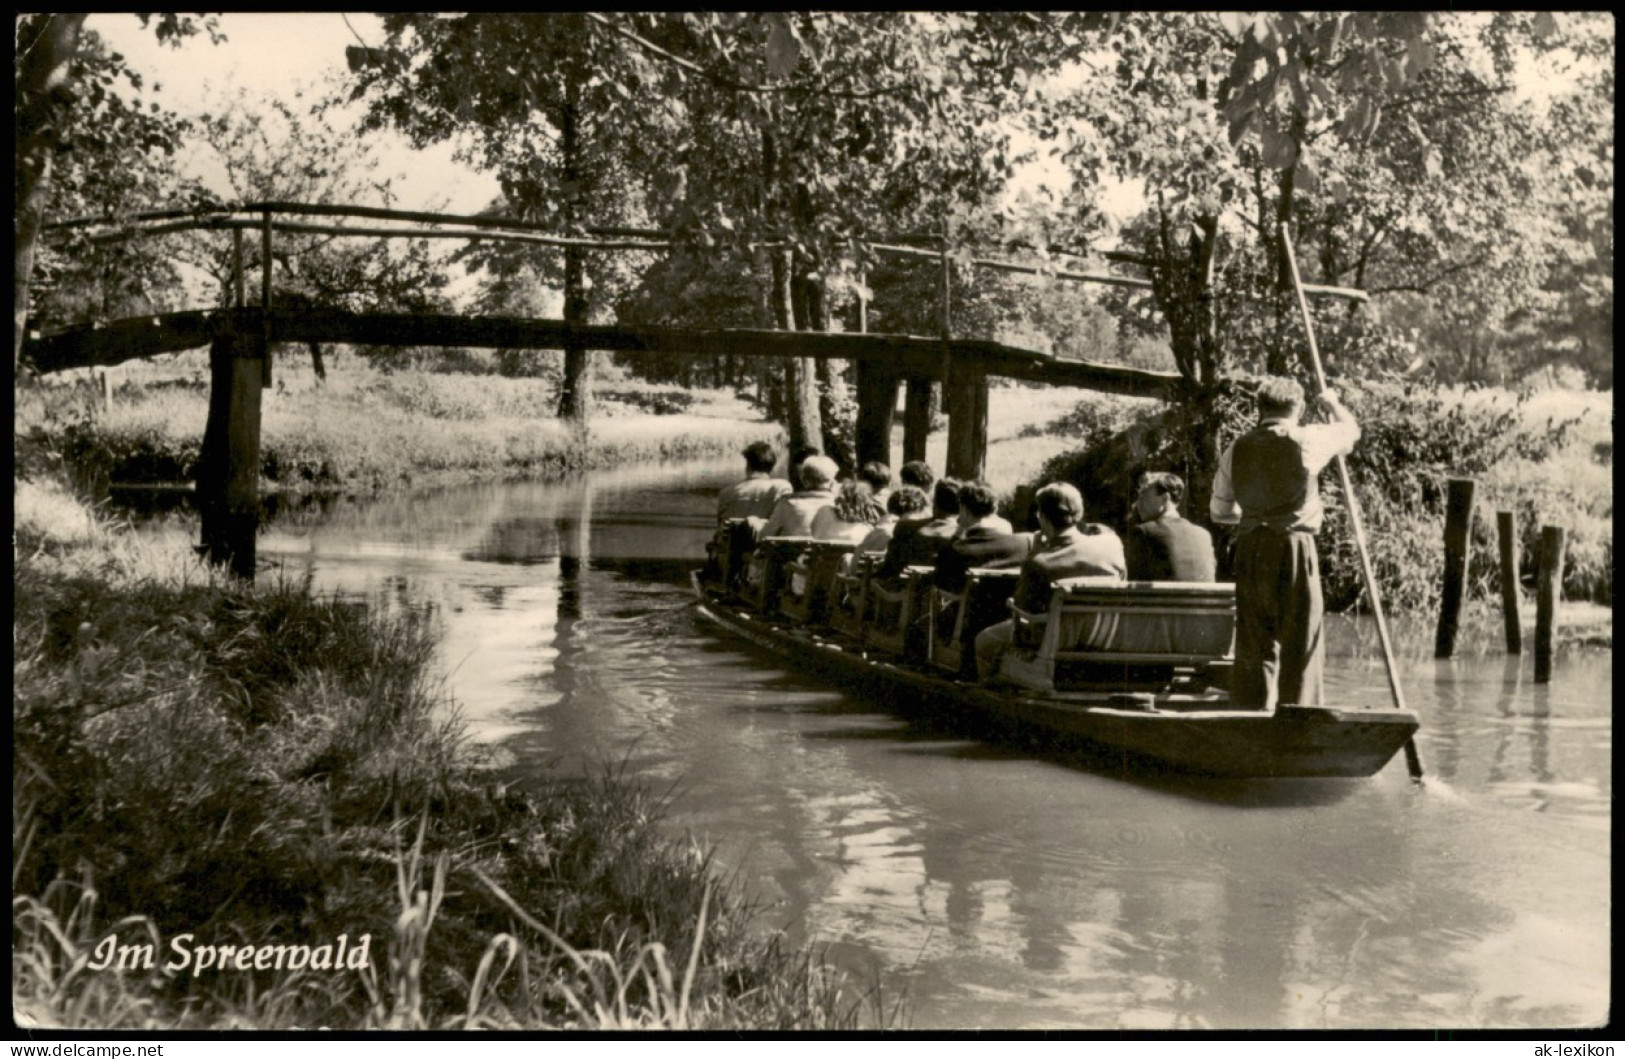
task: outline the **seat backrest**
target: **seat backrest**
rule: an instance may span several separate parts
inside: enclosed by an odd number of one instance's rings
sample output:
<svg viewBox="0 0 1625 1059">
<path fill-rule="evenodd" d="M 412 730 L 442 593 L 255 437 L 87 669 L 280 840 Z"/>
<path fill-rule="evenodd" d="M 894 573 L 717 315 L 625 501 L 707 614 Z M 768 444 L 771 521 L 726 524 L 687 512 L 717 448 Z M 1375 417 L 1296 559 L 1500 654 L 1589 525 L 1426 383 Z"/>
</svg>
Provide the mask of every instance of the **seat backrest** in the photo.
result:
<svg viewBox="0 0 1625 1059">
<path fill-rule="evenodd" d="M 718 561 L 721 580 L 730 590 L 736 589 L 743 576 L 756 542 L 756 527 L 746 518 L 727 519 L 719 529 Z"/>
<path fill-rule="evenodd" d="M 813 540 L 802 547 L 794 550 L 785 566 L 786 575 L 781 585 L 779 611 L 792 619 L 812 623 L 821 623 L 827 616 L 827 604 L 842 558 L 856 551 L 856 543 L 847 541 Z"/>
<path fill-rule="evenodd" d="M 1055 657 L 1068 655 L 1114 657 L 1143 661 L 1196 662 L 1223 658 L 1230 653 L 1234 632 L 1234 584 L 1228 583 L 1163 582 L 1127 582 L 1101 578 L 1079 578 L 1057 581 L 1039 653 Z"/>
<path fill-rule="evenodd" d="M 883 558 L 883 553 L 855 553 L 850 564 L 837 569 L 829 601 L 830 623 L 839 631 L 861 639 L 863 619 L 872 576 Z"/>
<path fill-rule="evenodd" d="M 1005 603 L 1013 596 L 1019 577 L 1019 569 L 1006 569 L 972 568 L 967 574 L 965 590 L 959 597 L 960 601 L 954 632 L 955 641 L 965 644 L 971 642 L 977 633 L 1001 620 L 1006 612 Z"/>
<path fill-rule="evenodd" d="M 933 566 L 912 565 L 905 568 L 900 586 L 895 589 L 889 588 L 883 581 L 871 579 L 865 598 L 863 641 L 906 657 L 923 659 L 929 649 L 924 634 L 922 615 L 928 614 L 931 603 Z"/>
<path fill-rule="evenodd" d="M 810 537 L 774 537 L 761 540 L 751 558 L 749 572 L 741 593 L 747 601 L 766 616 L 775 612 L 788 565 L 816 541 Z"/>
<path fill-rule="evenodd" d="M 972 649 L 976 634 L 1003 619 L 1006 613 L 1006 603 L 1013 595 L 1019 579 L 1019 569 L 973 568 L 967 572 L 964 590 L 954 594 L 935 587 L 932 592 L 930 635 L 930 654 L 933 664 L 968 677 L 974 677 Z"/>
</svg>

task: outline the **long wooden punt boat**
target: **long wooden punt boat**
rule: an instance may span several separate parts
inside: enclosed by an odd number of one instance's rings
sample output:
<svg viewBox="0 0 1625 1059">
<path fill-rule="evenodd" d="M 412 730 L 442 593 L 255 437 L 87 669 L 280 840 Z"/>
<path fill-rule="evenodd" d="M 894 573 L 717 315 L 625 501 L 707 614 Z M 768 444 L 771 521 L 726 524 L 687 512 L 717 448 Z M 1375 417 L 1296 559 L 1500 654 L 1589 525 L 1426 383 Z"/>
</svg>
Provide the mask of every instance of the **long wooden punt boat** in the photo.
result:
<svg viewBox="0 0 1625 1059">
<path fill-rule="evenodd" d="M 748 530 L 725 526 L 705 571 L 694 571 L 692 582 L 702 617 L 739 637 L 843 684 L 862 684 L 888 697 L 909 696 L 937 714 L 1017 726 L 1052 743 L 1079 744 L 1142 768 L 1242 778 L 1365 777 L 1382 770 L 1420 726 L 1411 711 L 1353 706 L 1281 706 L 1269 711 L 1233 706 L 1226 692 L 1234 621 L 1234 585 L 1075 579 L 1058 583 L 1047 615 L 1025 614 L 1006 602 L 1014 587 L 1013 571 L 972 570 L 965 592 L 949 595 L 931 586 L 930 567 L 911 567 L 900 584 L 884 585 L 872 576 L 876 560 L 852 555 L 852 546 L 797 537 L 765 541 L 752 555 Z M 997 682 L 976 683 L 971 647 L 976 630 L 1001 610 L 1014 621 L 1016 644 L 1006 653 Z"/>
</svg>

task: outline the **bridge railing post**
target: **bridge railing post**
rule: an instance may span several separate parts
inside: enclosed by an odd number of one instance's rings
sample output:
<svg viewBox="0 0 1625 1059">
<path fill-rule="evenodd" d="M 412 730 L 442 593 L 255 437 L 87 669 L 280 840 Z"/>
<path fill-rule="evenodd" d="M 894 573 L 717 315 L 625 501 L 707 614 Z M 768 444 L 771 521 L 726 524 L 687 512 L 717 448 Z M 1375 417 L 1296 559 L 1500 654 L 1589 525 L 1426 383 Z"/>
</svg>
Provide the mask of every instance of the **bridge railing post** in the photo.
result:
<svg viewBox="0 0 1625 1059">
<path fill-rule="evenodd" d="M 246 304 L 243 245 L 243 229 L 235 226 L 232 230 L 233 253 L 232 264 L 232 277 L 234 300 L 234 308 L 243 309 Z"/>
<path fill-rule="evenodd" d="M 262 240 L 261 305 L 262 315 L 261 388 L 269 388 L 272 384 L 272 325 L 271 321 L 273 274 L 273 227 L 271 210 L 266 210 L 262 216 Z"/>
</svg>

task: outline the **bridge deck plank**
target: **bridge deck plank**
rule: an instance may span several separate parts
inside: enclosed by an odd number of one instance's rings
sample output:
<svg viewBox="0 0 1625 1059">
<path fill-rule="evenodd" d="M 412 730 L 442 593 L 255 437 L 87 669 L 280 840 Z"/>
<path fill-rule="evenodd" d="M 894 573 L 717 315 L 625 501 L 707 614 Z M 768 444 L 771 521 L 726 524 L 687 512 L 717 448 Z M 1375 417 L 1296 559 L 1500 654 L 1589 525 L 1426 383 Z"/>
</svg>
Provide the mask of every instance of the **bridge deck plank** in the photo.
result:
<svg viewBox="0 0 1625 1059">
<path fill-rule="evenodd" d="M 593 349 L 743 356 L 794 357 L 884 361 L 904 376 L 939 379 L 943 368 L 941 339 L 898 334 L 795 332 L 773 330 L 664 328 L 593 325 L 576 329 Z M 278 342 L 336 342 L 378 345 L 561 349 L 569 329 L 562 320 L 551 319 L 400 313 L 359 313 L 338 309 L 273 309 L 270 334 Z M 205 347 L 219 334 L 260 334 L 262 317 L 257 307 L 162 314 L 28 338 L 23 355 L 42 373 L 92 366 L 108 366 L 138 358 Z M 949 343 L 955 362 L 973 362 L 987 374 L 1140 396 L 1170 397 L 1180 382 L 1177 374 L 1055 358 L 1047 354 L 987 340 L 961 339 Z"/>
</svg>

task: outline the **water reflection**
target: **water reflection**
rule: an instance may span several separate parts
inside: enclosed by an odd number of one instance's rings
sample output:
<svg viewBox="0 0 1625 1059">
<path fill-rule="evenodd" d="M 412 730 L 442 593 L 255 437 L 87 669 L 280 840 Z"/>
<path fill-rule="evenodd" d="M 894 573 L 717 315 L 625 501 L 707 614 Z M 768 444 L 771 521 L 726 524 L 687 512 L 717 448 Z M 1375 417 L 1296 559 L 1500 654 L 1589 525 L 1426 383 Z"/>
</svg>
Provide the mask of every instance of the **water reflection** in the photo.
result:
<svg viewBox="0 0 1625 1059">
<path fill-rule="evenodd" d="M 673 824 L 710 840 L 763 904 L 764 926 L 830 945 L 831 957 L 906 993 L 915 1027 L 1135 1028 L 1568 1026 L 1607 1018 L 1610 904 L 1606 834 L 1611 825 L 1611 657 L 1560 655 L 1553 684 L 1535 686 L 1518 659 L 1435 662 L 1419 650 L 1402 655 L 1404 686 L 1425 723 L 1419 738 L 1431 778 L 1418 789 L 1397 762 L 1371 781 L 1273 784 L 1114 776 L 1110 765 L 1045 756 L 936 723 L 928 712 L 847 695 L 696 624 L 682 581 L 710 529 L 712 492 L 734 469 L 724 466 L 604 475 L 561 486 L 484 486 L 336 513 L 326 525 L 274 531 L 262 547 L 319 588 L 433 613 L 448 681 L 478 736 L 506 750 L 518 772 L 595 770 L 613 761 L 673 792 Z M 1368 626 L 1334 620 L 1328 692 L 1339 701 L 1385 702 L 1387 687 Z"/>
</svg>

